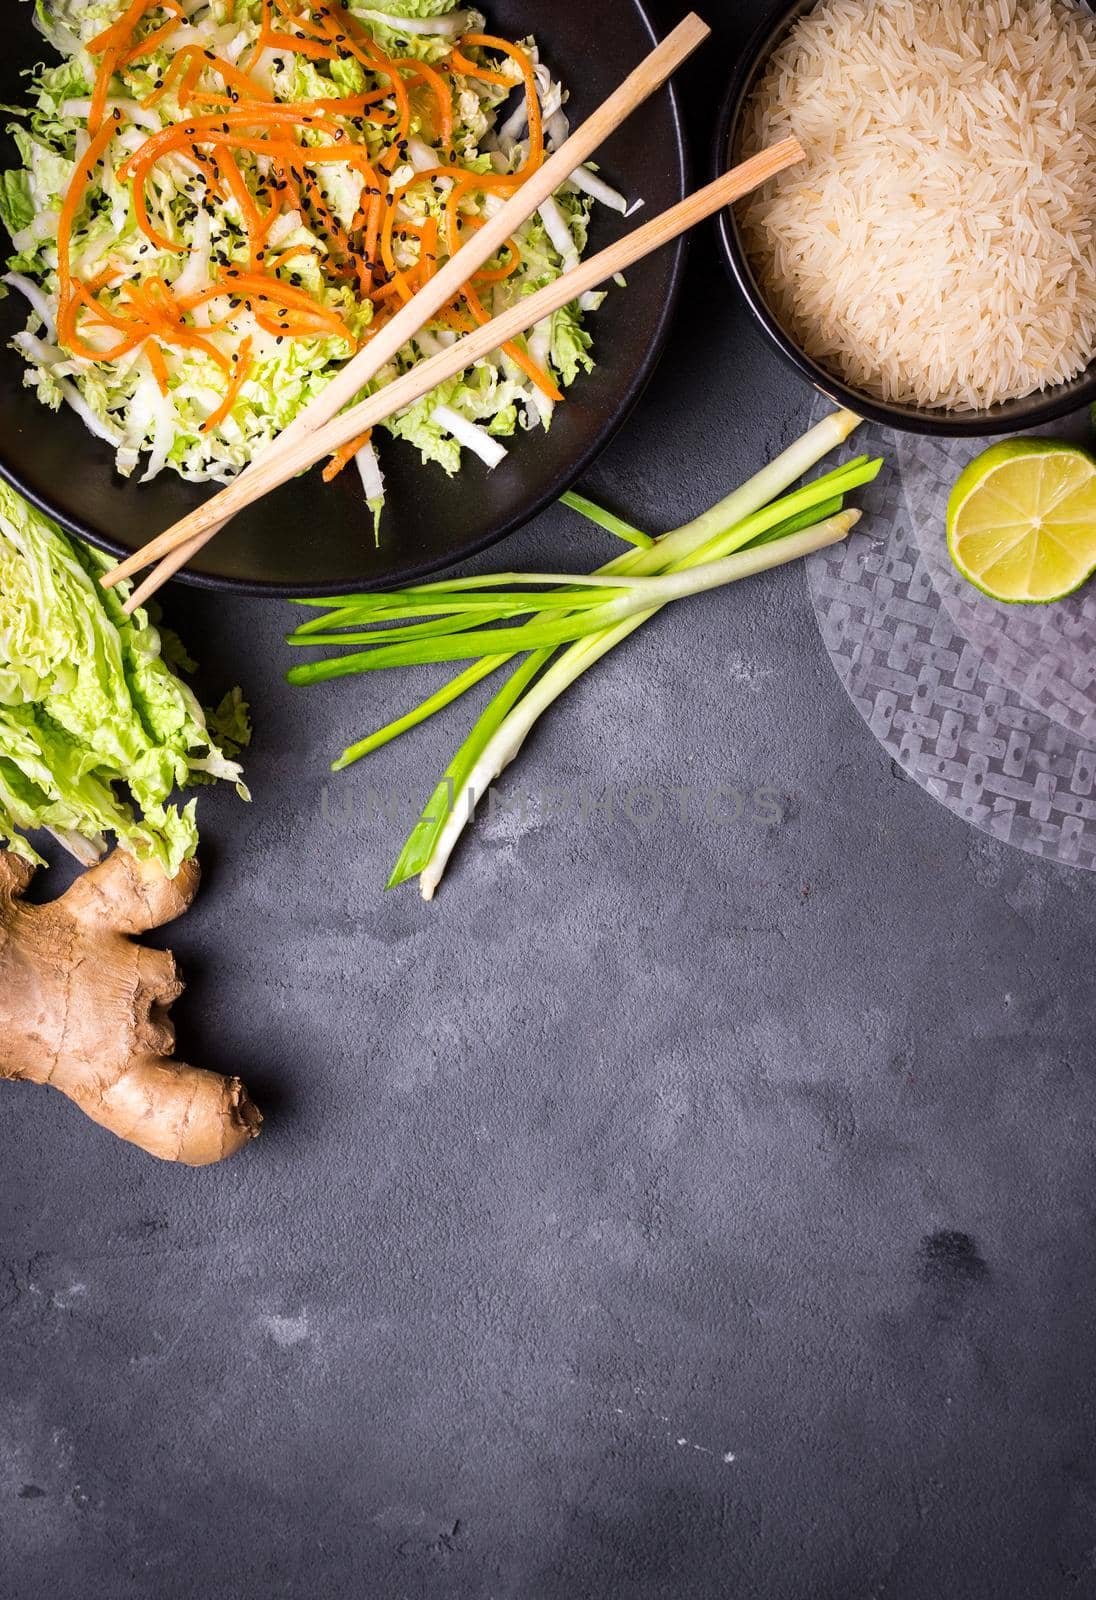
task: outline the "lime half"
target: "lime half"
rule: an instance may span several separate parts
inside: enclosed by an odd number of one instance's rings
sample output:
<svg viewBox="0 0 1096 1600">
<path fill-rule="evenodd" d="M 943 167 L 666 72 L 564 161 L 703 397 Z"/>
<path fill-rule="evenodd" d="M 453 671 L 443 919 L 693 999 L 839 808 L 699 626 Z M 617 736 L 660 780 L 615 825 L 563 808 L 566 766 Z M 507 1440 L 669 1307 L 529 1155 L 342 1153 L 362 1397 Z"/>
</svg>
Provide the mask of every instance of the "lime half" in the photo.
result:
<svg viewBox="0 0 1096 1600">
<path fill-rule="evenodd" d="M 963 576 L 992 598 L 1011 603 L 1041 603 L 1064 597 L 1082 585 L 1096 568 L 1096 459 L 1081 447 L 1043 439 L 1024 439 L 997 444 L 984 451 L 963 471 L 949 497 L 947 512 L 948 547 L 953 561 Z"/>
</svg>

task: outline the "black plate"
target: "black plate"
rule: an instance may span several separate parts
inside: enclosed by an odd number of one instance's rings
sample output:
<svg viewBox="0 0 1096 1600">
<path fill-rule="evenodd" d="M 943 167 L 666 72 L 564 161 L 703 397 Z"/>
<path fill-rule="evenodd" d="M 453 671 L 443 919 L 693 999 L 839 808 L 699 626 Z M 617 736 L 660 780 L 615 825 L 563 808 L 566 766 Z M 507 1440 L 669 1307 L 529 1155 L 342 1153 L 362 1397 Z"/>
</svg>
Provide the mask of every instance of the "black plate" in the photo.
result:
<svg viewBox="0 0 1096 1600">
<path fill-rule="evenodd" d="M 679 242 L 630 270 L 626 292 L 614 291 L 592 322 L 599 364 L 592 375 L 578 380 L 547 435 L 539 431 L 518 438 L 508 460 L 492 473 L 472 459 L 452 481 L 403 443 L 381 438 L 389 497 L 377 551 L 355 472 L 325 488 L 315 472 L 268 497 L 213 540 L 185 576 L 199 585 L 271 594 L 323 594 L 400 582 L 457 561 L 505 536 L 556 498 L 579 476 L 625 418 L 654 369 L 665 339 L 678 289 L 683 246 Z M 22 385 L 23 361 L 7 344 L 26 320 L 23 298 L 14 295 L 0 303 L 0 473 L 73 532 L 116 554 L 131 552 L 195 507 L 207 494 L 168 473 L 142 487 L 115 474 L 111 448 L 94 439 L 71 413 L 49 414 Z M 491 0 L 485 7 L 491 26 L 514 39 L 535 29 L 546 58 L 570 88 L 572 124 L 596 108 L 651 48 L 657 36 L 638 0 L 604 0 L 592 14 L 587 0 L 555 0 L 546 8 L 524 0 Z M 630 196 L 643 195 L 648 218 L 676 202 L 684 194 L 686 171 L 684 140 L 674 96 L 664 89 L 606 143 L 599 157 L 607 174 Z M 20 69 L 50 53 L 30 24 L 31 5 L 9 1 L 5 14 L 0 102 L 23 99 Z M 600 248 L 633 225 L 599 207 L 591 248 Z"/>
</svg>

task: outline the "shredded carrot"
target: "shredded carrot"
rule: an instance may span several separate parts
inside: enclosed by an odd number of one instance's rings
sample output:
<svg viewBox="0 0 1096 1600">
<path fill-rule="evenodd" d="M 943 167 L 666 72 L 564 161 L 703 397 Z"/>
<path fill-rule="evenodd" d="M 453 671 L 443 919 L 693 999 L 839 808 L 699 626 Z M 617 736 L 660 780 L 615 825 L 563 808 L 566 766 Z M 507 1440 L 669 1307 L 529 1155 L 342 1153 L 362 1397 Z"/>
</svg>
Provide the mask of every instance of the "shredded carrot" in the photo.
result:
<svg viewBox="0 0 1096 1600">
<path fill-rule="evenodd" d="M 302 257 L 308 257 L 314 260 L 318 259 L 317 253 L 314 247 L 301 243 L 286 250 L 279 254 L 273 264 L 274 270 L 279 270 L 293 260 Z"/>
<path fill-rule="evenodd" d="M 248 68 L 254 66 L 261 58 L 268 45 L 272 27 L 272 20 L 270 0 L 262 0 L 260 32 L 248 57 Z"/>
<path fill-rule="evenodd" d="M 85 287 L 94 295 L 113 281 L 117 281 L 120 275 L 115 268 L 106 267 L 96 274 L 90 279 L 86 280 Z"/>
<path fill-rule="evenodd" d="M 300 106 L 272 104 L 236 107 L 228 111 L 188 118 L 185 122 L 175 123 L 150 136 L 123 164 L 120 171 L 123 176 L 130 177 L 139 165 L 150 165 L 168 150 L 200 142 L 222 141 L 231 129 L 240 128 L 260 129 L 265 126 L 292 127 L 299 123 L 319 129 L 333 137 L 339 131 L 338 124 L 312 116 L 307 104 Z M 362 156 L 366 153 L 361 147 L 349 147 Z M 296 146 L 299 153 L 306 154 L 308 147 Z"/>
<path fill-rule="evenodd" d="M 315 21 L 327 37 L 333 37 L 340 43 L 348 41 L 338 35 L 352 36 L 355 43 L 374 63 L 387 62 L 388 58 L 373 36 L 366 30 L 358 29 L 342 7 L 342 0 L 337 0 L 338 17 L 327 3 L 312 5 Z"/>
<path fill-rule="evenodd" d="M 105 112 L 110 86 L 118 60 L 118 52 L 109 49 L 104 55 L 97 72 L 88 113 L 88 132 L 93 136 L 99 132 Z"/>
<path fill-rule="evenodd" d="M 398 140 L 406 139 L 410 129 L 411 109 L 407 88 L 396 65 L 383 53 L 371 38 L 359 31 L 348 13 L 343 13 L 342 20 L 336 20 L 326 9 L 321 12 L 328 37 L 342 43 L 370 71 L 389 77 L 398 110 Z"/>
<path fill-rule="evenodd" d="M 314 38 L 325 38 L 325 33 L 321 23 L 308 17 L 297 10 L 290 0 L 275 0 L 276 7 L 286 20 L 292 22 L 303 32 Z"/>
<path fill-rule="evenodd" d="M 185 46 L 175 54 L 165 71 L 161 83 L 141 102 L 144 107 L 151 107 L 172 90 L 175 79 L 190 65 L 196 46 Z"/>
<path fill-rule="evenodd" d="M 420 271 L 422 282 L 426 282 L 435 275 L 437 268 L 437 255 L 439 239 L 439 227 L 436 218 L 430 217 L 424 225 L 420 242 Z"/>
<path fill-rule="evenodd" d="M 226 147 L 222 145 L 215 145 L 213 151 L 213 157 L 216 167 L 241 214 L 248 239 L 251 264 L 253 270 L 257 269 L 260 250 L 260 237 L 262 230 L 262 222 L 256 204 L 234 159 Z"/>
<path fill-rule="evenodd" d="M 137 286 L 131 284 L 126 286 L 126 294 L 146 329 L 152 331 L 163 342 L 198 350 L 206 356 L 228 376 L 232 373 L 232 365 L 228 357 L 204 335 L 182 325 L 166 307 L 155 305 L 151 292 L 142 293 Z M 102 313 L 103 309 L 100 304 L 97 309 Z"/>
<path fill-rule="evenodd" d="M 529 355 L 523 346 L 515 341 L 508 341 L 501 347 L 506 354 L 552 402 L 562 402 L 564 396 L 549 374 L 544 371 Z M 476 322 L 482 327 L 491 320 L 490 314 L 483 305 L 475 291 L 469 283 L 462 292 L 463 298 Z"/>
<path fill-rule="evenodd" d="M 128 334 L 139 319 L 127 314 L 125 302 L 119 302 L 113 309 L 92 295 L 83 284 L 76 282 L 73 286 L 73 299 L 75 304 L 90 312 L 99 325 L 112 327 Z"/>
<path fill-rule="evenodd" d="M 322 479 L 326 483 L 333 481 L 355 457 L 357 453 L 371 441 L 373 429 L 369 429 L 362 434 L 347 442 L 334 453 L 322 473 Z"/>
<path fill-rule="evenodd" d="M 475 322 L 461 310 L 459 301 L 446 305 L 441 314 L 441 320 L 454 331 L 463 334 L 473 331 L 475 327 Z"/>
<path fill-rule="evenodd" d="M 278 33 L 272 31 L 267 37 L 266 48 L 289 51 L 315 59 L 336 60 L 339 52 L 333 45 L 306 38 Z"/>
<path fill-rule="evenodd" d="M 477 46 L 504 54 L 518 65 L 524 83 L 529 131 L 529 156 L 521 172 L 526 175 L 538 169 L 543 162 L 544 150 L 542 116 L 533 67 L 527 52 L 503 39 L 492 35 L 470 33 L 463 36 L 459 42 L 460 46 Z"/>
<path fill-rule="evenodd" d="M 95 349 L 84 342 L 78 333 L 74 332 L 66 337 L 59 333 L 59 338 L 71 352 L 93 361 L 116 360 L 137 347 L 146 335 L 143 328 L 137 327 L 135 331 L 129 331 L 125 321 L 117 318 L 103 308 L 100 302 L 87 294 L 82 285 L 74 285 L 73 319 L 77 305 L 82 306 L 90 312 L 85 326 L 115 327 L 123 333 L 117 345 L 105 351 Z"/>
<path fill-rule="evenodd" d="M 471 77 L 509 89 L 513 86 L 511 80 L 503 74 L 475 63 L 461 53 L 455 46 L 447 58 L 447 65 L 461 75 Z"/>
<path fill-rule="evenodd" d="M 312 315 L 326 316 L 339 326 L 337 331 L 346 331 L 338 316 L 316 301 L 303 290 L 299 290 L 276 279 L 257 274 L 249 274 L 233 271 L 225 274 L 221 281 L 221 287 L 232 293 L 256 295 L 291 309 L 298 309 Z"/>
<path fill-rule="evenodd" d="M 502 248 L 507 252 L 507 259 L 503 264 L 495 268 L 484 267 L 475 274 L 473 282 L 494 283 L 506 281 L 519 269 L 523 257 L 515 240 L 509 239 Z"/>
<path fill-rule="evenodd" d="M 166 397 L 169 392 L 169 383 L 166 365 L 161 347 L 152 338 L 146 342 L 146 353 L 152 371 L 162 395 Z"/>
<path fill-rule="evenodd" d="M 382 223 L 386 209 L 383 195 L 379 192 L 373 196 L 369 210 L 367 225 L 363 245 L 364 264 L 371 278 L 375 278 L 380 265 L 379 250 L 379 242 Z"/>
<path fill-rule="evenodd" d="M 181 108 L 186 108 L 189 104 L 193 93 L 203 71 L 203 64 L 201 56 L 195 52 L 190 59 L 183 73 L 176 93 L 176 97 Z"/>
<path fill-rule="evenodd" d="M 296 144 L 289 136 L 298 123 L 336 137 L 340 131 L 336 125 L 318 117 L 282 114 L 281 108 L 265 107 L 247 108 L 192 118 L 185 123 L 173 124 L 146 140 L 121 166 L 120 175 L 126 180 L 148 174 L 161 157 L 171 153 L 183 153 L 195 159 L 198 145 L 215 143 L 260 154 L 290 155 L 296 160 L 310 165 L 349 164 L 369 176 L 373 176 L 366 149 L 346 141 L 325 146 L 309 146 Z M 279 134 L 276 138 L 262 139 L 246 130 L 261 128 L 265 123 Z"/>
<path fill-rule="evenodd" d="M 453 100 L 451 88 L 440 73 L 423 61 L 411 58 L 393 60 L 391 64 L 395 70 L 405 69 L 414 73 L 424 81 L 432 94 L 437 106 L 436 130 L 442 144 L 447 148 L 451 145 L 453 129 Z"/>
<path fill-rule="evenodd" d="M 446 198 L 444 208 L 444 218 L 446 230 L 447 245 L 450 255 L 456 255 L 462 245 L 459 209 L 461 201 L 469 193 L 470 185 L 455 182 Z"/>
<path fill-rule="evenodd" d="M 207 289 L 174 301 L 180 312 L 185 314 L 213 300 L 227 298 L 245 302 L 257 313 L 257 304 L 265 303 L 277 307 L 282 314 L 282 321 L 289 317 L 307 320 L 311 332 L 321 332 L 324 336 L 335 335 L 345 340 L 354 349 L 354 340 L 345 324 L 335 311 L 321 304 L 282 279 L 262 274 L 247 274 L 232 272 L 224 275 L 218 283 Z M 291 328 L 280 323 L 272 323 L 273 332 L 291 332 Z"/>
<path fill-rule="evenodd" d="M 90 54 L 98 55 L 124 46 L 131 41 L 134 30 L 147 12 L 157 6 L 161 6 L 161 0 L 132 0 L 132 2 L 117 22 L 90 40 L 86 48 Z"/>
<path fill-rule="evenodd" d="M 240 70 L 233 64 L 216 55 L 212 57 L 198 45 L 189 45 L 180 50 L 174 59 L 176 64 L 183 55 L 189 62 L 198 64 L 199 70 L 210 70 L 220 77 L 227 88 L 235 88 L 240 95 L 250 100 L 274 103 L 273 93 L 248 74 Z"/>
<path fill-rule="evenodd" d="M 206 433 L 212 431 L 227 419 L 237 400 L 244 384 L 250 375 L 252 365 L 251 360 L 252 339 L 248 336 L 244 338 L 233 359 L 235 368 L 222 403 L 201 425 L 201 432 Z"/>
<path fill-rule="evenodd" d="M 155 49 L 180 26 L 179 19 L 174 17 L 145 37 L 119 57 L 117 67 L 119 71 L 123 69 Z"/>
</svg>

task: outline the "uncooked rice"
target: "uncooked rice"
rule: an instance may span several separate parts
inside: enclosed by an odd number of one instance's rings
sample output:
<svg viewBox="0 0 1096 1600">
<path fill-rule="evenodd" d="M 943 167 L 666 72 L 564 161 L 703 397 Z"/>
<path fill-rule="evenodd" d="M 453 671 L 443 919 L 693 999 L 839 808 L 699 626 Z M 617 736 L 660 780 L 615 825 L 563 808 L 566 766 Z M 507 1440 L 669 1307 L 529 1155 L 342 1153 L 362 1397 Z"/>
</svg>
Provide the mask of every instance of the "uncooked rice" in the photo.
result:
<svg viewBox="0 0 1096 1600">
<path fill-rule="evenodd" d="M 823 0 L 791 30 L 759 77 L 745 114 L 741 144 L 745 155 L 794 132 L 809 157 L 739 207 L 743 241 L 777 320 L 803 349 L 858 390 L 897 403 L 971 411 L 1058 384 L 1085 371 L 1096 349 L 1096 18 L 1073 0 Z"/>
</svg>

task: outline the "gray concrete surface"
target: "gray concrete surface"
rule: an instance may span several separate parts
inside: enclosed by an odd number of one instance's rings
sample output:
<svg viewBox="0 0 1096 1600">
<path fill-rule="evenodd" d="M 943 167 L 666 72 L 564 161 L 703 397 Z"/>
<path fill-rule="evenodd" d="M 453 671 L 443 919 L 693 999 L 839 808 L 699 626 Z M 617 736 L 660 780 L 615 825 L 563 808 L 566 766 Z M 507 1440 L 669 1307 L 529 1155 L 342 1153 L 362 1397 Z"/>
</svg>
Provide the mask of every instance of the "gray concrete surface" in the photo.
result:
<svg viewBox="0 0 1096 1600">
<path fill-rule="evenodd" d="M 816 633 L 800 572 L 788 571 L 663 617 L 587 679 L 544 724 L 431 906 L 381 887 L 405 831 L 370 798 L 371 785 L 409 811 L 423 800 L 467 723 L 460 709 L 338 781 L 325 778 L 326 758 L 390 713 L 394 685 L 366 680 L 306 694 L 281 683 L 288 607 L 173 591 L 169 612 L 201 658 L 208 687 L 242 680 L 255 702 L 254 805 L 203 795 L 206 889 L 171 937 L 191 984 L 177 1012 L 186 1055 L 246 1075 L 269 1116 L 260 1144 L 204 1175 L 168 1169 L 115 1144 L 49 1093 L 8 1088 L 0 1109 L 0 1590 L 7 1600 L 717 1600 L 1035 1600 L 1096 1595 L 1094 1090 L 1090 1016 L 1096 883 L 977 837 L 892 771 L 835 681 Z M 730 298 L 707 236 L 698 242 L 673 349 L 633 423 L 588 479 L 591 490 L 663 527 L 699 510 L 801 428 L 810 398 L 763 350 Z M 507 547 L 507 561 L 590 562 L 609 547 L 562 512 L 545 516 Z M 546 783 L 595 797 L 653 787 L 665 800 L 661 821 L 547 816 Z M 705 106 L 755 6 L 726 7 L 719 48 L 690 78 L 690 104 Z M 743 792 L 744 816 L 725 800 L 704 806 L 719 784 Z M 700 797 L 683 820 L 673 789 Z"/>
</svg>

